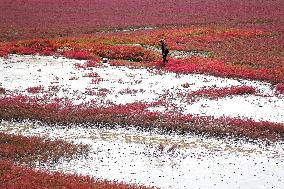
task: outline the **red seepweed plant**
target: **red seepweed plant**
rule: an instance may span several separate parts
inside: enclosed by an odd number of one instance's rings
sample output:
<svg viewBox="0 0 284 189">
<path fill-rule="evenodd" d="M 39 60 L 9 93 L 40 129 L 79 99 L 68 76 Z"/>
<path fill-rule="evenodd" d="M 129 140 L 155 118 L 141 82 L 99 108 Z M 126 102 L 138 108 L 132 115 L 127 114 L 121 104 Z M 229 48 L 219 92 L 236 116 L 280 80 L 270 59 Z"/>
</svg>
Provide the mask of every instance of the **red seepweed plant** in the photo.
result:
<svg viewBox="0 0 284 189">
<path fill-rule="evenodd" d="M 284 94 L 284 83 L 281 83 L 277 84 L 275 88 L 276 94 Z"/>
<path fill-rule="evenodd" d="M 33 87 L 30 87 L 25 90 L 29 93 L 39 93 L 43 91 L 44 89 L 44 87 L 42 86 L 37 86 Z"/>
<path fill-rule="evenodd" d="M 70 51 L 64 51 L 63 54 L 64 57 L 72 59 L 85 60 L 87 60 L 93 58 L 93 57 L 92 53 L 88 52 L 89 51 L 76 50 L 72 50 Z"/>
<path fill-rule="evenodd" d="M 195 91 L 192 92 L 186 95 L 188 100 L 192 100 L 201 96 L 202 97 L 206 97 L 210 99 L 216 99 L 231 95 L 236 95 L 251 94 L 255 94 L 256 90 L 254 87 L 250 86 L 234 86 L 230 87 L 220 88 L 215 88 L 211 87 L 211 88 L 202 89 Z"/>
<path fill-rule="evenodd" d="M 14 162 L 24 163 L 28 164 L 32 164 L 37 161 L 41 163 L 54 162 L 58 161 L 60 158 L 64 158 L 71 159 L 82 154 L 86 154 L 88 151 L 88 146 L 79 144 L 68 143 L 62 140 L 58 140 L 54 141 L 38 137 L 33 136 L 31 137 L 27 137 L 19 135 L 8 134 L 0 132 L 0 157 L 3 159 L 8 159 Z"/>
<path fill-rule="evenodd" d="M 187 74 L 190 73 L 203 73 L 222 77 L 226 77 L 241 78 L 257 80 L 269 81 L 273 83 L 277 83 L 284 80 L 284 76 L 280 70 L 274 69 L 255 69 L 243 67 L 230 66 L 221 61 L 215 59 L 199 57 L 193 57 L 186 59 L 171 59 L 167 65 L 164 69 L 171 72 Z"/>
<path fill-rule="evenodd" d="M 214 136 L 229 137 L 227 136 L 238 137 L 245 137 L 253 139 L 272 140 L 284 140 L 284 128 L 283 124 L 264 121 L 254 121 L 249 119 L 231 118 L 224 117 L 224 118 L 203 117 L 188 115 L 182 115 L 178 113 L 156 113 L 150 112 L 146 109 L 152 104 L 136 103 L 124 105 L 110 105 L 106 107 L 98 106 L 94 104 L 89 104 L 73 105 L 72 102 L 65 99 L 59 99 L 56 101 L 47 103 L 42 99 L 23 96 L 12 96 L 10 97 L 5 97 L 0 99 L 0 118 L 5 119 L 17 119 L 21 120 L 26 119 L 33 119 L 49 123 L 81 123 L 102 124 L 127 126 L 133 126 L 148 129 L 154 127 L 166 131 L 174 131 L 184 133 L 189 132 Z"/>
<path fill-rule="evenodd" d="M 166 70 L 181 73 L 202 73 L 211 74 L 224 77 L 233 77 L 268 81 L 274 84 L 283 82 L 283 74 L 284 70 L 283 63 L 283 43 L 281 43 L 281 28 L 276 27 L 274 32 L 260 27 L 253 27 L 211 26 L 200 27 L 194 26 L 189 27 L 168 28 L 145 31 L 98 33 L 98 35 L 52 39 L 46 40 L 42 39 L 28 40 L 6 43 L 0 43 L 0 55 L 5 56 L 10 53 L 25 54 L 35 54 L 60 55 L 69 58 L 88 60 L 96 62 L 100 62 L 100 57 L 109 58 L 111 65 L 118 66 L 125 65 L 139 67 L 152 67 L 156 65 L 158 60 L 161 59 L 158 47 L 158 42 L 161 37 L 167 39 L 168 46 L 173 54 L 175 50 L 185 52 L 199 52 L 207 57 L 199 57 L 193 53 L 194 57 L 177 60 L 173 58 L 169 63 Z M 92 67 L 90 62 L 85 65 L 77 65 L 78 67 L 87 69 Z"/>
<path fill-rule="evenodd" d="M 133 184 L 128 184 L 121 182 L 116 182 L 104 180 L 99 180 L 92 178 L 88 176 L 82 176 L 74 174 L 65 174 L 58 172 L 52 172 L 52 173 L 44 171 L 39 170 L 35 170 L 24 166 L 20 166 L 15 164 L 10 161 L 6 160 L 0 160 L 0 188 L 11 189 L 18 189 L 23 188 L 36 189 L 40 188 L 51 189 L 57 188 L 72 189 L 76 188 L 85 189 L 150 189 L 150 187 L 141 186 Z"/>
<path fill-rule="evenodd" d="M 66 158 L 71 159 L 87 153 L 89 149 L 87 145 L 68 143 L 62 140 L 57 140 L 53 141 L 38 137 L 32 136 L 28 137 L 19 135 L 8 134 L 0 132 L 0 184 L 0 188 L 10 189 L 21 188 L 71 188 L 69 189 L 78 188 L 88 189 L 95 188 L 130 189 L 147 189 L 148 187 L 127 184 L 122 182 L 115 182 L 104 180 L 97 180 L 91 177 L 72 174 L 67 174 L 56 172 L 50 173 L 46 171 L 35 170 L 29 167 L 17 165 L 17 164 L 34 165 L 35 162 L 46 163 L 53 163 L 57 161 L 61 158 Z"/>
</svg>

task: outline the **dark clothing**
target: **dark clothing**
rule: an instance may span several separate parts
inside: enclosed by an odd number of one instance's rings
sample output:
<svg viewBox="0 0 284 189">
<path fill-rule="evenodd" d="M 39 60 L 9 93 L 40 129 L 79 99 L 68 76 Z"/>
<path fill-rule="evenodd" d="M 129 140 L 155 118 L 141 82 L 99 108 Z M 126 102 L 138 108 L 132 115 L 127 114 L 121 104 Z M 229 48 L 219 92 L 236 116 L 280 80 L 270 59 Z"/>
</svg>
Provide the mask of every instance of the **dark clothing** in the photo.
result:
<svg viewBox="0 0 284 189">
<path fill-rule="evenodd" d="M 163 56 L 168 54 L 169 53 L 169 49 L 168 49 L 166 44 L 164 43 L 163 42 L 161 46 L 162 52 L 162 54 Z"/>
<path fill-rule="evenodd" d="M 169 49 L 167 47 L 166 43 L 162 42 L 161 47 L 162 51 L 163 65 L 164 66 L 166 62 L 168 62 L 167 58 L 168 52 L 169 54 Z"/>
</svg>

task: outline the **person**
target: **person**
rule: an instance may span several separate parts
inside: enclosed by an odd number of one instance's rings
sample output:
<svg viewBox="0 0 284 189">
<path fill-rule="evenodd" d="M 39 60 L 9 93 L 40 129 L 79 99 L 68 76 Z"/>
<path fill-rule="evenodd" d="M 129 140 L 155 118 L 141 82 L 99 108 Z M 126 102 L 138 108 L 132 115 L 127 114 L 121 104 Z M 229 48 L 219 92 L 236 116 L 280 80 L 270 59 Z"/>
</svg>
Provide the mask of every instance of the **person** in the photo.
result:
<svg viewBox="0 0 284 189">
<path fill-rule="evenodd" d="M 160 41 L 162 53 L 163 63 L 162 61 L 162 66 L 166 66 L 164 65 L 168 62 L 167 57 L 168 53 L 169 55 L 169 50 L 167 46 L 166 41 L 163 39 L 160 40 Z"/>
</svg>

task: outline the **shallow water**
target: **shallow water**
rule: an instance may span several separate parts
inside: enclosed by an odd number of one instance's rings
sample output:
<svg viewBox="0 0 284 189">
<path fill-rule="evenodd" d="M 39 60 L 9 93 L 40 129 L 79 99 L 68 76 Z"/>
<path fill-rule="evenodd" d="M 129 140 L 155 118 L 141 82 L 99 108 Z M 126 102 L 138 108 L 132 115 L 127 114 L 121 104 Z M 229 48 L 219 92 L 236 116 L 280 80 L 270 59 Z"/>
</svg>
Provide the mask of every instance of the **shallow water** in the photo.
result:
<svg viewBox="0 0 284 189">
<path fill-rule="evenodd" d="M 33 135 L 47 137 L 53 139 L 63 139 L 77 143 L 90 144 L 91 150 L 87 158 L 76 159 L 69 162 L 62 162 L 51 167 L 45 167 L 45 169 L 90 175 L 97 178 L 122 181 L 166 188 L 251 188 L 282 188 L 284 181 L 284 143 L 278 143 L 268 146 L 261 143 L 250 143 L 243 141 L 234 141 L 221 139 L 205 138 L 197 136 L 187 135 L 173 135 L 159 134 L 156 132 L 146 132 L 137 130 L 133 128 L 124 129 L 120 127 L 113 129 L 84 127 L 76 125 L 66 126 L 55 126 L 51 127 L 29 122 L 18 123 L 2 121 L 0 125 L 0 131 L 20 134 L 28 136 Z"/>
<path fill-rule="evenodd" d="M 76 104 L 87 102 L 92 100 L 96 100 L 98 104 L 105 104 L 109 102 L 116 104 L 125 104 L 139 101 L 144 102 L 156 102 L 160 100 L 164 100 L 166 105 L 154 106 L 148 110 L 165 112 L 170 111 L 179 111 L 184 114 L 203 115 L 208 116 L 221 117 L 225 116 L 230 117 L 250 118 L 257 121 L 261 120 L 282 123 L 284 123 L 284 100 L 283 96 L 276 96 L 272 85 L 264 82 L 223 78 L 199 74 L 191 74 L 185 75 L 181 74 L 169 73 L 153 69 L 135 69 L 124 67 L 116 67 L 105 64 L 95 68 L 79 69 L 73 65 L 78 64 L 82 65 L 87 61 L 81 60 L 76 60 L 59 57 L 31 55 L 11 55 L 6 59 L 0 57 L 0 87 L 4 87 L 7 91 L 6 95 L 15 94 L 21 94 L 33 96 L 39 96 L 48 95 L 49 99 L 64 97 L 68 97 Z M 256 87 L 257 95 L 238 95 L 215 99 L 210 99 L 203 97 L 194 102 L 189 102 L 179 94 L 186 94 L 201 89 L 211 87 L 218 88 L 236 86 L 243 86 L 243 85 Z M 44 89 L 41 93 L 33 94 L 27 92 L 27 88 L 40 86 Z M 101 80 L 97 83 L 92 82 L 93 77 L 85 77 L 86 74 L 96 72 Z M 59 91 L 53 91 L 49 89 L 52 87 L 57 87 Z M 189 87 L 182 87 L 186 83 Z"/>
</svg>

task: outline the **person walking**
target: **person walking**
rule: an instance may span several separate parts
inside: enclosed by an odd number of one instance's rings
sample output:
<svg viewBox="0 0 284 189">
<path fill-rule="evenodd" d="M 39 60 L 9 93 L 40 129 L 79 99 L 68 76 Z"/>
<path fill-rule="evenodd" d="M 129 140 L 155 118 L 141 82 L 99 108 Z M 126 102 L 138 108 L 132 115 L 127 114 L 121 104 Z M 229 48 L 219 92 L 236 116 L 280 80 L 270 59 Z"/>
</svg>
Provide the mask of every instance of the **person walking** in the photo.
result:
<svg viewBox="0 0 284 189">
<path fill-rule="evenodd" d="M 167 58 L 168 53 L 169 55 L 169 50 L 167 46 L 166 41 L 163 39 L 161 39 L 160 42 L 162 52 L 162 56 L 163 62 L 162 63 L 162 67 L 164 67 L 168 61 Z"/>
</svg>

